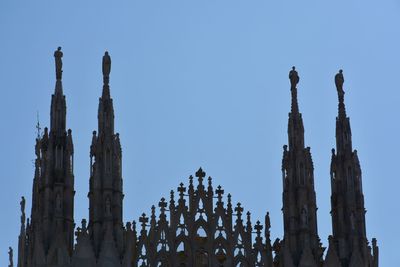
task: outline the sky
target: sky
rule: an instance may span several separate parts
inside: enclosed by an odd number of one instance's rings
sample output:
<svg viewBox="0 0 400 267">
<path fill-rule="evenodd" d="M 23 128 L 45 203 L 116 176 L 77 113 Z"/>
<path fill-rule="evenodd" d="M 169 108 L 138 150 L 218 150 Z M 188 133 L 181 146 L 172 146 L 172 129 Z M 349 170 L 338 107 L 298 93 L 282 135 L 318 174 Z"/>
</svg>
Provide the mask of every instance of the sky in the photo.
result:
<svg viewBox="0 0 400 267">
<path fill-rule="evenodd" d="M 319 236 L 326 247 L 331 230 L 330 203 L 330 170 L 331 149 L 335 146 L 335 118 L 337 114 L 337 96 L 333 78 L 340 68 L 344 69 L 347 114 L 351 121 L 354 148 L 358 150 L 363 176 L 368 238 L 377 237 L 380 248 L 380 266 L 396 266 L 400 233 L 399 191 L 400 175 L 397 169 L 400 149 L 399 126 L 400 4 L 397 0 L 375 1 L 264 1 L 211 0 L 201 1 L 100 1 L 5 1 L 0 1 L 0 90 L 2 97 L 0 108 L 1 180 L 0 203 L 0 266 L 8 265 L 8 247 L 13 246 L 15 263 L 20 225 L 20 197 L 26 196 L 28 217 L 30 212 L 37 116 L 42 126 L 49 126 L 50 99 L 55 87 L 54 50 L 61 45 L 63 50 L 63 85 L 67 103 L 67 127 L 72 129 L 74 145 L 75 203 L 75 223 L 88 216 L 89 149 L 93 130 L 97 130 L 97 109 L 102 87 L 101 61 L 105 50 L 109 50 L 112 60 L 110 83 L 115 113 L 115 130 L 120 133 L 123 155 L 124 205 L 124 221 L 136 220 L 142 212 L 150 213 L 150 207 L 183 182 L 201 166 L 213 179 L 214 186 L 222 185 L 226 193 L 231 192 L 233 202 L 241 202 L 245 209 L 252 212 L 252 221 L 263 220 L 266 212 L 271 212 L 272 238 L 283 237 L 281 166 L 283 145 L 287 143 L 287 121 L 290 108 L 290 85 L 287 74 L 294 64 L 299 72 L 298 97 L 305 128 L 305 144 L 310 146 L 314 164 L 315 188 L 317 196 Z"/>
</svg>

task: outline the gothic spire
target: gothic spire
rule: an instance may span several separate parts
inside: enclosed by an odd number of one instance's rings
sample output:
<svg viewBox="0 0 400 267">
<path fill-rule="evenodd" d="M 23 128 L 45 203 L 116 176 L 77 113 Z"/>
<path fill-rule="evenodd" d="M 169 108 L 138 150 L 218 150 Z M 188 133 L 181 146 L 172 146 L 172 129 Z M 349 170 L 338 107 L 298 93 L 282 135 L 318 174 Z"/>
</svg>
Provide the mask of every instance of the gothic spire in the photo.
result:
<svg viewBox="0 0 400 267">
<path fill-rule="evenodd" d="M 66 127 L 66 107 L 65 96 L 63 95 L 62 80 L 62 61 L 63 53 L 60 46 L 54 53 L 56 70 L 56 78 L 55 91 L 52 96 L 51 107 L 51 120 L 50 131 L 55 132 L 59 134 L 64 134 Z"/>
<path fill-rule="evenodd" d="M 295 148 L 301 149 L 304 148 L 304 130 L 302 118 L 301 114 L 299 111 L 297 96 L 297 85 L 300 79 L 296 70 L 294 65 L 289 73 L 289 77 L 291 85 L 291 111 L 289 114 L 288 132 L 289 144 L 289 149 L 291 150 Z"/>
<path fill-rule="evenodd" d="M 332 239 L 330 243 L 330 250 L 335 249 L 343 266 L 346 266 L 357 261 L 356 267 L 360 260 L 365 265 L 372 266 L 376 266 L 378 259 L 370 252 L 366 235 L 364 198 L 363 194 L 361 169 L 357 153 L 357 151 L 352 149 L 352 142 L 350 120 L 347 116 L 345 108 L 343 84 L 344 82 L 343 71 L 341 69 L 335 76 L 335 83 L 338 94 L 338 115 L 336 119 L 336 146 L 337 150 L 332 149 L 331 172 L 331 186 L 332 190 L 331 197 L 331 210 L 333 234 Z"/>
<path fill-rule="evenodd" d="M 36 139 L 35 152 L 36 156 L 35 163 L 35 173 L 32 192 L 32 207 L 30 219 L 30 223 L 27 223 L 25 236 L 26 246 L 24 251 L 20 255 L 18 260 L 22 262 L 26 260 L 30 262 L 44 262 L 48 265 L 53 265 L 57 258 L 52 257 L 56 252 L 61 244 L 65 258 L 58 260 L 64 264 L 70 260 L 66 259 L 72 254 L 74 239 L 74 219 L 73 215 L 74 201 L 73 148 L 73 144 L 71 130 L 66 131 L 66 102 L 62 86 L 62 61 L 63 53 L 60 46 L 54 53 L 55 61 L 56 78 L 55 91 L 51 98 L 50 121 L 50 133 L 45 127 L 43 136 L 40 135 L 40 128 L 37 124 L 38 134 Z M 25 204 L 25 199 L 21 200 L 21 210 L 24 210 Z M 24 242 L 24 237 L 20 238 L 21 244 Z M 25 215 L 23 211 L 21 222 Z"/>
<path fill-rule="evenodd" d="M 344 78 L 342 70 L 338 70 L 340 71 L 335 75 L 335 84 L 337 89 L 338 97 L 338 115 L 336 119 L 336 137 L 337 147 L 338 153 L 344 153 L 352 151 L 352 141 L 351 132 L 350 121 L 346 114 L 346 111 L 344 101 L 344 95 L 345 93 L 343 89 Z"/>
<path fill-rule="evenodd" d="M 110 135 L 114 135 L 114 115 L 113 102 L 110 95 L 110 91 L 109 82 L 111 67 L 111 58 L 108 52 L 106 51 L 103 57 L 102 62 L 103 84 L 102 96 L 99 101 L 98 120 L 98 129 L 99 135 L 105 134 Z"/>
<path fill-rule="evenodd" d="M 314 187 L 313 164 L 309 147 L 304 147 L 304 130 L 302 116 L 299 110 L 297 98 L 297 85 L 299 81 L 299 76 L 294 66 L 289 74 L 291 86 L 291 94 L 292 100 L 288 123 L 288 133 L 289 147 L 285 145 L 282 163 L 283 193 L 284 238 L 282 245 L 285 251 L 280 255 L 287 258 L 284 262 L 293 261 L 296 266 L 305 261 L 320 263 L 322 255 L 317 229 L 317 213 L 316 200 Z M 311 254 L 314 259 L 309 259 Z M 288 257 L 292 258 L 289 261 Z"/>
<path fill-rule="evenodd" d="M 118 133 L 114 134 L 114 116 L 113 101 L 110 95 L 109 82 L 109 78 L 111 67 L 111 58 L 106 50 L 102 60 L 103 86 L 102 96 L 99 98 L 98 117 L 98 132 L 93 131 L 92 142 L 90 153 L 91 163 L 89 201 L 89 232 L 97 258 L 101 258 L 101 250 L 103 242 L 103 236 L 106 230 L 109 231 L 116 243 L 120 256 L 122 256 L 123 250 L 122 199 L 123 201 L 122 179 L 122 157 L 120 141 Z"/>
</svg>

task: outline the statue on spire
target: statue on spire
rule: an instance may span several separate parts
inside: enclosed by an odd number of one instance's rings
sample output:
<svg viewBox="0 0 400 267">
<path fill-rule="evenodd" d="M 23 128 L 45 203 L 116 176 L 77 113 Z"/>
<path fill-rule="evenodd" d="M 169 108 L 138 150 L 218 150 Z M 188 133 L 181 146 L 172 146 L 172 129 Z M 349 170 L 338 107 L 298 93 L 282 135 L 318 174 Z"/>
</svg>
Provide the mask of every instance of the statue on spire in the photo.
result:
<svg viewBox="0 0 400 267">
<path fill-rule="evenodd" d="M 295 71 L 295 66 L 293 66 L 291 71 L 289 73 L 289 77 L 291 84 L 291 88 L 296 88 L 297 83 L 298 85 L 299 79 L 300 79 L 296 70 Z"/>
<path fill-rule="evenodd" d="M 25 217 L 26 219 L 25 210 L 25 199 L 23 195 L 21 198 L 20 204 L 21 208 L 21 225 L 24 225 L 25 223 Z"/>
<path fill-rule="evenodd" d="M 344 94 L 343 87 L 344 80 L 343 71 L 341 68 L 338 73 L 335 76 L 335 83 L 337 90 L 339 94 Z"/>
<path fill-rule="evenodd" d="M 109 82 L 109 78 L 111 67 L 111 57 L 109 55 L 108 51 L 106 51 L 103 57 L 102 63 L 102 67 L 103 77 L 104 84 L 108 84 Z"/>
<path fill-rule="evenodd" d="M 62 76 L 62 62 L 63 52 L 61 51 L 61 47 L 58 47 L 56 51 L 54 53 L 55 60 L 56 74 L 56 78 L 57 80 L 61 80 Z"/>
</svg>

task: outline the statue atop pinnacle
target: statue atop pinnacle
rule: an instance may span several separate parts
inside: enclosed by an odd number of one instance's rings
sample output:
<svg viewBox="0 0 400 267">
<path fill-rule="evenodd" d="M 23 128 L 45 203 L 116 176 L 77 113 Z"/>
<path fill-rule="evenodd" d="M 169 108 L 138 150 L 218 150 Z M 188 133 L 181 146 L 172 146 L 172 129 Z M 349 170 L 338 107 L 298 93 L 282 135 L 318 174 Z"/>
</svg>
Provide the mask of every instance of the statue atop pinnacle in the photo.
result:
<svg viewBox="0 0 400 267">
<path fill-rule="evenodd" d="M 54 53 L 55 60 L 56 74 L 56 78 L 57 80 L 61 80 L 62 76 L 62 62 L 63 52 L 61 51 L 61 47 L 58 47 L 56 51 Z"/>
<path fill-rule="evenodd" d="M 343 87 L 344 80 L 343 71 L 341 68 L 338 73 L 335 76 L 335 84 L 339 94 L 344 94 Z"/>
<path fill-rule="evenodd" d="M 111 69 L 111 57 L 109 55 L 108 51 L 106 51 L 103 57 L 102 63 L 102 67 L 103 77 L 104 84 L 108 84 L 109 82 L 109 77 Z"/>
<path fill-rule="evenodd" d="M 300 77 L 299 79 L 298 73 L 295 69 L 295 66 L 293 66 L 291 71 L 289 73 L 289 77 L 291 84 L 291 88 L 296 88 L 297 83 L 298 84 Z"/>
</svg>

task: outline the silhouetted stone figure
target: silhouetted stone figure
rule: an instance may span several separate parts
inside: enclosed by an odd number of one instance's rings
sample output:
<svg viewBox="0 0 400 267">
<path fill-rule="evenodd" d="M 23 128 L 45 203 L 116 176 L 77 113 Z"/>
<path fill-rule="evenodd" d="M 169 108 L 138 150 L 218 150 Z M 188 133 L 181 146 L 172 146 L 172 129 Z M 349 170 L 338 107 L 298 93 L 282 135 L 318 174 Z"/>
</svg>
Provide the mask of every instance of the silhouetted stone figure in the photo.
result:
<svg viewBox="0 0 400 267">
<path fill-rule="evenodd" d="M 21 224 L 24 225 L 26 216 L 25 215 L 25 199 L 23 195 L 21 198 L 20 204 L 21 208 Z"/>
<path fill-rule="evenodd" d="M 342 95 L 344 94 L 343 87 L 344 79 L 343 75 L 343 71 L 341 68 L 338 73 L 335 76 L 335 84 L 339 94 Z"/>
<path fill-rule="evenodd" d="M 62 62 L 63 52 L 61 51 L 61 47 L 58 47 L 56 51 L 54 53 L 55 60 L 56 74 L 56 78 L 57 80 L 61 80 L 62 76 Z"/>
<path fill-rule="evenodd" d="M 10 246 L 9 249 L 9 253 L 8 251 L 9 259 L 9 263 L 8 267 L 13 267 L 13 250 Z"/>
<path fill-rule="evenodd" d="M 291 88 L 295 88 L 298 83 L 300 78 L 299 79 L 298 73 L 295 69 L 294 65 L 289 73 L 289 77 L 291 84 Z"/>
<path fill-rule="evenodd" d="M 109 55 L 108 51 L 106 51 L 103 57 L 102 64 L 102 68 L 104 84 L 108 84 L 109 82 L 109 77 L 111 69 L 111 59 Z"/>
</svg>

